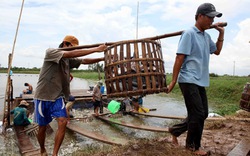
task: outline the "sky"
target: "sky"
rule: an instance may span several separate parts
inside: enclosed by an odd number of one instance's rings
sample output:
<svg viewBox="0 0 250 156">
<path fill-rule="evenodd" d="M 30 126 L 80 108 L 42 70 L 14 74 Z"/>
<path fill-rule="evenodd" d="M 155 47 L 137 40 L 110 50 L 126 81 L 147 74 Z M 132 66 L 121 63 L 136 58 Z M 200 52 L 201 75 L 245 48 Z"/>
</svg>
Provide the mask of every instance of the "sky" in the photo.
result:
<svg viewBox="0 0 250 156">
<path fill-rule="evenodd" d="M 245 76 L 250 75 L 250 12 L 249 8 L 250 4 L 250 0 L 236 0 L 232 1 L 224 0 L 212 0 L 208 1 L 200 0 L 101 0 L 44 0 L 40 1 L 34 0 L 24 0 L 24 5 L 16 40 L 15 37 L 22 4 L 22 0 L 1 0 L 0 7 L 0 67 L 8 67 L 8 57 L 10 53 L 13 53 L 12 67 L 20 67 L 31 68 L 35 67 L 40 68 L 43 63 L 43 59 L 47 48 L 57 48 L 65 36 L 70 34 L 75 36 L 79 39 L 80 45 L 88 45 L 92 44 L 136 39 L 136 31 L 138 34 L 138 38 L 152 37 L 184 30 L 189 28 L 195 24 L 194 16 L 199 5 L 206 2 L 213 3 L 217 11 L 223 13 L 223 17 L 214 19 L 214 23 L 219 22 L 227 22 L 228 24 L 225 30 L 224 46 L 219 56 L 215 55 L 210 55 L 210 73 L 214 73 L 220 75 L 232 75 Z M 161 43 L 165 69 L 166 73 L 171 73 L 174 64 L 178 43 L 180 36 L 161 39 Z M 206 30 L 211 36 L 215 42 L 218 36 L 218 31 L 215 29 Z M 84 57 L 100 57 L 103 53 L 89 55 Z M 82 65 L 79 69 L 86 69 L 88 65 Z"/>
</svg>

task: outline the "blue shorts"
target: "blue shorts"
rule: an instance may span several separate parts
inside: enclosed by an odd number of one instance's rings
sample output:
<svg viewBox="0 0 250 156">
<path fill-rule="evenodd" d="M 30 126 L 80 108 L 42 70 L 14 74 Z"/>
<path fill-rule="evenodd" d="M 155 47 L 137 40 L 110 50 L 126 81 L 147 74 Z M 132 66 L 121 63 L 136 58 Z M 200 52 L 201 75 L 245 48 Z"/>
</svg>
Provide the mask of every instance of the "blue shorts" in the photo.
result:
<svg viewBox="0 0 250 156">
<path fill-rule="evenodd" d="M 64 117 L 66 118 L 67 116 L 64 100 L 61 96 L 60 98 L 56 99 L 56 101 L 44 101 L 36 99 L 34 99 L 35 108 L 34 113 L 34 122 L 38 123 L 39 126 L 44 126 L 48 124 L 52 121 L 53 118 Z"/>
<path fill-rule="evenodd" d="M 32 90 L 27 90 L 26 94 L 32 94 Z"/>
</svg>

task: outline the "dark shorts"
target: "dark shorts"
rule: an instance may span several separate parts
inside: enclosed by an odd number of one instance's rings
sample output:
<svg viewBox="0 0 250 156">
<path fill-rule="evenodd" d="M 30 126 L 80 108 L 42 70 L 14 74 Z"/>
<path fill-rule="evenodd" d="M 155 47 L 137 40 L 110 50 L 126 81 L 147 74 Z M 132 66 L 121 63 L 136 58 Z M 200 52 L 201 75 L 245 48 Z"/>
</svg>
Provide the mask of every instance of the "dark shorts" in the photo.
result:
<svg viewBox="0 0 250 156">
<path fill-rule="evenodd" d="M 96 100 L 95 101 L 93 104 L 94 108 L 99 107 L 100 107 L 101 102 Z"/>
</svg>

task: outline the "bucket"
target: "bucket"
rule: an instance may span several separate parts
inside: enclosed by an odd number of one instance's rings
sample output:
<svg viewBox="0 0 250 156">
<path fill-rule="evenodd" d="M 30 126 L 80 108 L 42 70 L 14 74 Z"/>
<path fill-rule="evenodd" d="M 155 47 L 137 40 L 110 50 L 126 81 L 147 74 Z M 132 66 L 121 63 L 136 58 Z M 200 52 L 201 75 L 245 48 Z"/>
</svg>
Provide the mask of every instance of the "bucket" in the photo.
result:
<svg viewBox="0 0 250 156">
<path fill-rule="evenodd" d="M 33 123 L 33 120 L 29 118 L 28 119 L 30 123 Z"/>
<path fill-rule="evenodd" d="M 249 112 L 250 112 L 250 84 L 248 81 L 244 87 L 241 98 L 240 103 L 240 108 Z"/>
<path fill-rule="evenodd" d="M 108 105 L 108 109 L 111 113 L 115 114 L 117 111 L 118 113 L 118 111 L 120 108 L 120 103 L 114 100 L 110 101 Z"/>
</svg>

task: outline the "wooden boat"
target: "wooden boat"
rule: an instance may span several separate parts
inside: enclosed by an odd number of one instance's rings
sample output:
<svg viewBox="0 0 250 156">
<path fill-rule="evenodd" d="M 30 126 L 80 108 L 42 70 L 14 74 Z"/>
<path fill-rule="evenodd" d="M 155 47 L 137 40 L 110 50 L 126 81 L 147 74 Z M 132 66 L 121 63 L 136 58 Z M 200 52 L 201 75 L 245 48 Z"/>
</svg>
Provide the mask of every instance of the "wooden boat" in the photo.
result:
<svg viewBox="0 0 250 156">
<path fill-rule="evenodd" d="M 109 137 L 101 134 L 99 133 L 93 132 L 93 131 L 91 132 L 77 125 L 78 124 L 69 123 L 68 125 L 67 123 L 67 128 L 73 131 L 89 138 L 97 140 L 108 144 L 115 145 L 124 145 L 128 143 L 128 141 L 120 138 Z"/>
<path fill-rule="evenodd" d="M 93 106 L 92 95 L 91 91 L 90 91 L 86 89 L 73 89 L 75 90 L 71 90 L 71 95 L 74 96 L 75 100 L 75 104 L 71 107 L 75 109 L 82 108 L 92 108 Z M 24 94 L 20 97 L 15 98 L 17 99 L 16 103 L 18 104 L 21 100 L 25 100 L 31 103 L 33 102 L 34 93 L 32 94 Z M 106 106 L 109 100 L 106 94 L 103 94 L 102 97 L 103 104 Z"/>
<path fill-rule="evenodd" d="M 40 148 L 36 148 L 32 142 L 30 135 L 31 136 L 36 137 L 38 130 L 38 125 L 36 124 L 32 124 L 29 126 L 25 126 L 27 127 L 21 126 L 14 126 L 13 125 L 17 140 L 17 144 L 19 148 L 20 154 L 23 156 L 39 156 L 41 155 L 40 150 Z M 50 125 L 48 125 L 46 131 L 46 133 L 47 135 L 52 133 L 53 131 L 53 130 Z"/>
<path fill-rule="evenodd" d="M 41 155 L 40 152 L 40 148 L 36 148 L 32 143 L 29 136 L 24 132 L 24 126 L 14 126 L 15 133 L 17 138 L 17 142 L 19 149 L 21 155 L 24 156 L 31 156 L 31 155 L 33 156 L 37 155 L 37 156 Z"/>
<path fill-rule="evenodd" d="M 235 147 L 227 156 L 249 156 L 250 154 L 250 148 L 249 144 L 250 146 L 250 142 L 249 138 L 248 140 L 246 139 L 244 139 L 240 141 Z"/>
<path fill-rule="evenodd" d="M 97 116 L 95 117 L 103 121 L 110 123 L 116 124 L 127 127 L 138 129 L 150 131 L 159 132 L 168 132 L 168 128 L 153 127 L 145 125 L 137 125 L 123 121 L 118 120 L 116 119 L 103 116 Z"/>
</svg>

